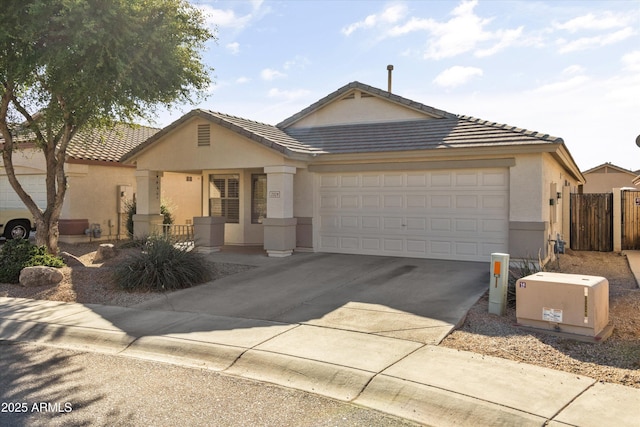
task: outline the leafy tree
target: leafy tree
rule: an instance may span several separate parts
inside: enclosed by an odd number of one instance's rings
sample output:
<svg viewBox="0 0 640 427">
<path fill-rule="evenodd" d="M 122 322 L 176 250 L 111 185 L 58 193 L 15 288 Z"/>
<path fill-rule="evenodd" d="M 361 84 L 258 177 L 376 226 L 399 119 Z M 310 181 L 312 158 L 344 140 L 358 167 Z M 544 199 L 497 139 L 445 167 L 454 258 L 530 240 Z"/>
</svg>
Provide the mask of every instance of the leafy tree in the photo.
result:
<svg viewBox="0 0 640 427">
<path fill-rule="evenodd" d="M 57 253 L 58 223 L 66 191 L 64 167 L 69 142 L 80 129 L 108 127 L 117 122 L 131 123 L 138 118 L 152 118 L 158 106 L 169 106 L 175 102 L 192 102 L 210 85 L 209 68 L 203 64 L 200 54 L 206 42 L 216 36 L 207 29 L 202 12 L 184 0 L 4 0 L 0 17 L 0 133 L 4 138 L 2 158 L 10 184 L 35 218 L 37 244 L 45 246 L 50 253 Z M 44 154 L 46 165 L 46 208 L 41 211 L 16 177 L 11 155 L 26 141 L 35 144 Z"/>
</svg>

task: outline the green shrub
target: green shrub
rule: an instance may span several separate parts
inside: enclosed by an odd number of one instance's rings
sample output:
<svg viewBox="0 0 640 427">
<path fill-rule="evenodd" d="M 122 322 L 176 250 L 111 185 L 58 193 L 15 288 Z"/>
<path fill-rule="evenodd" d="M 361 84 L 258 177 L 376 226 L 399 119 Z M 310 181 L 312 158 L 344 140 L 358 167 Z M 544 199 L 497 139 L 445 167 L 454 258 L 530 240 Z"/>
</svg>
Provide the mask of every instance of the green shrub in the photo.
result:
<svg viewBox="0 0 640 427">
<path fill-rule="evenodd" d="M 125 210 L 126 226 L 129 236 L 133 236 L 133 229 L 134 225 L 133 221 L 133 217 L 136 213 L 136 205 L 135 201 L 131 200 L 125 203 Z M 173 224 L 174 220 L 173 215 L 170 210 L 166 203 L 163 202 L 160 207 L 160 213 L 164 216 L 163 220 L 163 224 Z"/>
<path fill-rule="evenodd" d="M 114 271 L 114 280 L 122 289 L 131 290 L 165 291 L 186 288 L 210 280 L 211 276 L 209 267 L 204 257 L 196 253 L 175 247 L 168 239 L 154 235 L 148 239 L 142 251 L 117 266 Z"/>
<path fill-rule="evenodd" d="M 62 259 L 53 255 L 47 253 L 45 246 L 37 246 L 32 244 L 26 240 L 9 240 L 4 243 L 0 252 L 0 282 L 7 283 L 18 283 L 20 272 L 23 268 L 33 266 L 47 266 L 59 268 L 65 265 Z"/>
</svg>

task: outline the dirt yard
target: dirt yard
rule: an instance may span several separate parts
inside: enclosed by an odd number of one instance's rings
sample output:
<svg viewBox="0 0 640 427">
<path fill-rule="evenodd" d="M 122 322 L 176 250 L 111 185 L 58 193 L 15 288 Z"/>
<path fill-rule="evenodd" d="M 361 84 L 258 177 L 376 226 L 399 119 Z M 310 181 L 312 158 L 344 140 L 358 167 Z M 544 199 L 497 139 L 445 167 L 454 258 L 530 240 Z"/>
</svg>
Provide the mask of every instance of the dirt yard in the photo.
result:
<svg viewBox="0 0 640 427">
<path fill-rule="evenodd" d="M 463 325 L 442 341 L 441 346 L 484 354 L 569 372 L 599 380 L 640 388 L 640 290 L 630 270 L 625 256 L 619 253 L 583 252 L 569 252 L 560 258 L 560 266 L 555 263 L 546 269 L 569 273 L 575 273 L 607 277 L 610 284 L 610 320 L 614 327 L 613 336 L 601 343 L 584 343 L 543 333 L 532 333 L 523 329 L 516 324 L 515 308 L 509 308 L 505 317 L 488 314 L 488 293 L 477 302 L 469 312 Z M 121 249 L 118 257 L 101 264 L 91 264 L 98 244 L 60 245 L 61 251 L 66 251 L 77 257 L 85 266 L 63 267 L 64 280 L 57 286 L 33 288 L 25 288 L 19 285 L 0 284 L 0 296 L 17 297 L 109 305 L 130 306 L 147 300 L 162 297 L 157 293 L 121 291 L 111 280 L 112 268 L 137 249 Z M 220 278 L 252 267 L 212 262 L 211 267 L 215 278 Z"/>
</svg>

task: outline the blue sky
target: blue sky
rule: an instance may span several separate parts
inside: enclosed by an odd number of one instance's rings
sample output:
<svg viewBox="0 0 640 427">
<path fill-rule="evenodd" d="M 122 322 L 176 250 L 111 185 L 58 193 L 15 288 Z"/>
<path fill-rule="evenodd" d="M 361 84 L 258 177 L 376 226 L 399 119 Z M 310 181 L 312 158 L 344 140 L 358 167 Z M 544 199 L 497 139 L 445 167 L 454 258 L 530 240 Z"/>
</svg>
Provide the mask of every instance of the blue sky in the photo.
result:
<svg viewBox="0 0 640 427">
<path fill-rule="evenodd" d="M 640 0 L 612 1 L 502 1 L 471 0 L 453 1 L 225 1 L 189 0 L 207 13 L 209 25 L 217 29 L 218 41 L 209 43 L 203 59 L 216 70 L 208 99 L 195 106 L 182 106 L 170 113 L 162 112 L 156 125 L 165 126 L 193 108 L 204 108 L 272 124 L 276 124 L 351 81 L 358 81 L 383 89 L 387 88 L 387 64 L 393 64 L 393 93 L 456 114 L 468 115 L 562 137 L 580 168 L 585 170 L 608 161 L 627 169 L 640 169 L 640 148 L 634 144 L 640 132 Z"/>
</svg>

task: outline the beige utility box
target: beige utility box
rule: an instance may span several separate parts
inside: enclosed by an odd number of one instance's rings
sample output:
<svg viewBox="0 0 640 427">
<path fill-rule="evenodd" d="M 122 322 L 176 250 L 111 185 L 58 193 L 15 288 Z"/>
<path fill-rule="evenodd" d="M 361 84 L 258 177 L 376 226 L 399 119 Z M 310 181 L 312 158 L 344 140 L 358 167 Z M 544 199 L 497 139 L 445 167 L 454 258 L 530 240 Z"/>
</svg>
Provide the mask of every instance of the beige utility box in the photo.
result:
<svg viewBox="0 0 640 427">
<path fill-rule="evenodd" d="M 609 322 L 609 281 L 604 277 L 546 272 L 541 272 L 518 279 L 516 285 L 516 313 L 517 321 L 520 325 L 585 336 L 601 339 L 607 338 L 611 331 L 607 326 Z"/>
</svg>

